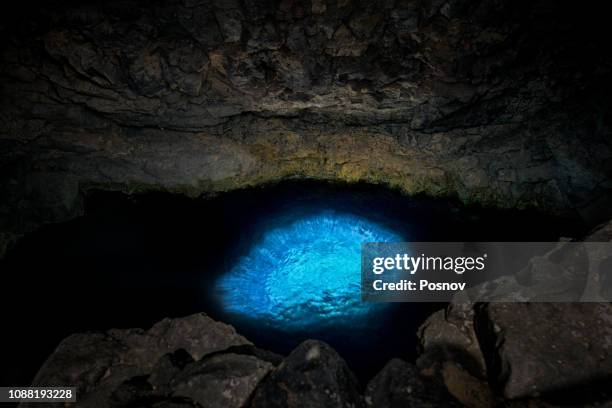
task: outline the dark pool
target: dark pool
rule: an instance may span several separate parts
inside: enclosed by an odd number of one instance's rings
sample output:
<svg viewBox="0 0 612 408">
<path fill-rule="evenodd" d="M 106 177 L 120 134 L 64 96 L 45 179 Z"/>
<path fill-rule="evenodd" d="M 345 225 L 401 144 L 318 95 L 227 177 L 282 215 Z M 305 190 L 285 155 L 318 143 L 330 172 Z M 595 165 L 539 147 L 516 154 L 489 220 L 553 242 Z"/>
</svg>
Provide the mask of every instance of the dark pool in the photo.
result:
<svg viewBox="0 0 612 408">
<path fill-rule="evenodd" d="M 582 226 L 569 220 L 560 220 L 530 212 L 500 211 L 462 207 L 453 201 L 406 197 L 393 190 L 365 185 L 341 185 L 311 182 L 287 182 L 276 185 L 227 193 L 211 199 L 196 199 L 160 193 L 129 196 L 119 193 L 91 192 L 86 199 L 86 215 L 69 222 L 46 226 L 23 239 L 2 264 L 3 287 L 2 310 L 4 341 L 1 384 L 28 385 L 39 366 L 63 337 L 77 331 L 149 326 L 166 316 L 177 317 L 201 311 L 233 325 L 258 346 L 285 354 L 306 338 L 319 338 L 334 346 L 363 380 L 373 376 L 390 357 L 416 358 L 416 330 L 428 315 L 445 305 L 411 303 L 388 305 L 363 305 L 354 299 L 354 265 L 342 259 L 354 256 L 355 246 L 342 244 L 360 239 L 430 241 L 547 241 L 583 233 Z M 286 257 L 279 255 L 295 249 L 296 253 Z M 317 269 L 317 260 L 326 267 Z"/>
</svg>

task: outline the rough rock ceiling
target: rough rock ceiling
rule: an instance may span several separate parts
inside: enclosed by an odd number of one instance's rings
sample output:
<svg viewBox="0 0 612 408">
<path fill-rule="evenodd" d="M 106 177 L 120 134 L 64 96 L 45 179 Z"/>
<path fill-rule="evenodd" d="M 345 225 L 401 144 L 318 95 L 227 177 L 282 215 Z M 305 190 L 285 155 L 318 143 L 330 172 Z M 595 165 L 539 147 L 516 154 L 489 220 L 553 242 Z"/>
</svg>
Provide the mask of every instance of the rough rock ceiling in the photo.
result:
<svg viewBox="0 0 612 408">
<path fill-rule="evenodd" d="M 409 193 L 421 192 L 502 207 L 538 207 L 561 214 L 578 214 L 591 224 L 609 216 L 612 167 L 612 139 L 609 126 L 610 54 L 603 52 L 607 37 L 604 15 L 596 8 L 541 1 L 350 1 L 185 1 L 155 2 L 140 1 L 24 3 L 19 10 L 3 14 L 0 67 L 0 195 L 0 248 L 42 223 L 70 218 L 80 213 L 82 192 L 93 187 L 131 191 L 167 190 L 196 195 L 295 177 L 386 183 Z"/>
</svg>

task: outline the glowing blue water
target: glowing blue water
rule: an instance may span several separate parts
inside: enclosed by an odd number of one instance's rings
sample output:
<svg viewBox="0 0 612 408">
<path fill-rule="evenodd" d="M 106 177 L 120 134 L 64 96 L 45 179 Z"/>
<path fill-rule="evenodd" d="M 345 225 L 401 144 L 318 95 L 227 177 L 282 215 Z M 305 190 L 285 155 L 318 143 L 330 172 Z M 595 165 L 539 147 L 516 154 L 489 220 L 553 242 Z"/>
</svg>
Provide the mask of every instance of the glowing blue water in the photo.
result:
<svg viewBox="0 0 612 408">
<path fill-rule="evenodd" d="M 285 330 L 301 330 L 329 325 L 356 324 L 368 324 L 369 318 L 382 310 L 386 305 L 360 302 L 360 280 L 361 244 L 365 242 L 398 242 L 403 240 L 400 236 L 383 226 L 358 216 L 328 211 L 306 216 L 267 231 L 259 242 L 255 243 L 246 256 L 242 257 L 229 272 L 218 280 L 217 289 L 221 294 L 223 307 L 226 312 L 258 321 Z"/>
</svg>

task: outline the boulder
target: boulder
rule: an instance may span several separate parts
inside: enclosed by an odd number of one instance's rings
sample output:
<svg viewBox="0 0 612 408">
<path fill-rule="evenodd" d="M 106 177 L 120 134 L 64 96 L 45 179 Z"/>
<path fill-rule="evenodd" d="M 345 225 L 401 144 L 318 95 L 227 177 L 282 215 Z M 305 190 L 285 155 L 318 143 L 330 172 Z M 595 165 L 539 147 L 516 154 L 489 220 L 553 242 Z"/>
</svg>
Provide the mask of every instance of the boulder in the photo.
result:
<svg viewBox="0 0 612 408">
<path fill-rule="evenodd" d="M 467 407 L 474 408 L 484 408 L 491 407 L 496 403 L 496 399 L 486 380 L 486 364 L 474 328 L 474 313 L 473 304 L 465 301 L 461 302 L 457 296 L 457 302 L 451 304 L 446 308 L 432 314 L 418 330 L 420 345 L 419 355 L 417 359 L 417 366 L 420 375 L 434 379 L 445 386 L 446 391 Z"/>
<path fill-rule="evenodd" d="M 147 380 L 147 382 L 151 385 L 152 390 L 160 394 L 170 394 L 170 382 L 188 365 L 194 362 L 193 358 L 184 349 L 180 349 L 175 352 L 166 354 L 159 359 L 153 368 Z"/>
<path fill-rule="evenodd" d="M 465 302 L 467 298 L 471 303 L 482 302 L 588 302 L 607 302 L 612 300 L 612 273 L 610 273 L 612 262 L 612 222 L 609 221 L 595 228 L 578 242 L 564 238 L 554 247 L 544 253 L 532 257 L 520 271 L 478 284 L 469 288 L 457 298 L 453 299 L 453 303 Z"/>
<path fill-rule="evenodd" d="M 322 342 L 314 340 L 307 340 L 299 345 L 260 385 L 254 395 L 251 406 L 255 408 L 264 407 L 344 407 L 364 407 L 363 400 L 359 392 L 357 380 L 343 359 L 329 346 Z"/>
<path fill-rule="evenodd" d="M 367 386 L 365 394 L 365 401 L 367 406 L 376 407 L 400 408 L 407 407 L 434 408 L 443 407 L 461 407 L 462 405 L 451 396 L 442 384 L 432 379 L 420 377 L 416 367 L 399 359 L 392 359 L 383 369 L 380 373 L 373 378 Z"/>
<path fill-rule="evenodd" d="M 420 351 L 417 364 L 422 373 L 442 379 L 449 392 L 468 406 L 478 406 L 484 401 L 490 400 L 490 390 L 480 381 L 487 376 L 497 390 L 508 399 L 531 398 L 530 403 L 546 404 L 571 401 L 579 406 L 589 403 L 595 404 L 611 399 L 601 384 L 612 378 L 612 359 L 610 355 L 612 324 L 612 306 L 608 303 L 520 303 L 530 299 L 552 299 L 562 294 L 564 299 L 600 299 L 607 287 L 606 279 L 609 262 L 609 243 L 612 229 L 608 223 L 596 228 L 584 238 L 586 246 L 568 246 L 563 242 L 542 256 L 534 257 L 527 267 L 512 276 L 506 276 L 473 287 L 466 293 L 458 294 L 447 308 L 432 315 L 419 329 Z M 466 299 L 480 299 L 491 302 L 474 305 Z"/>
<path fill-rule="evenodd" d="M 261 380 L 275 366 L 253 356 L 230 353 L 224 353 L 205 358 L 188 366 L 185 370 L 175 377 L 171 384 L 172 396 L 187 398 L 198 403 L 202 406 L 213 408 L 238 408 L 243 407 Z"/>
<path fill-rule="evenodd" d="M 491 389 L 487 381 L 476 377 L 471 374 L 460 365 L 452 361 L 448 361 L 443 364 L 441 372 L 442 380 L 448 392 L 466 407 L 471 408 L 489 408 L 497 405 L 499 401 Z"/>
<path fill-rule="evenodd" d="M 417 360 L 417 366 L 422 370 L 439 371 L 444 363 L 450 361 L 458 363 L 473 375 L 479 378 L 486 378 L 486 365 L 475 334 L 473 320 L 474 312 L 471 303 L 452 303 L 445 309 L 434 313 L 421 326 L 417 333 L 419 340 L 419 356 Z"/>
<path fill-rule="evenodd" d="M 97 401 L 101 401 L 101 406 L 107 405 L 132 407 L 171 406 L 241 407 L 245 405 L 259 382 L 274 366 L 269 362 L 258 358 L 253 355 L 259 352 L 239 345 L 220 352 L 210 354 L 195 362 L 188 353 L 182 350 L 162 356 L 155 365 L 150 375 L 134 377 L 125 381 L 108 396 L 94 393 Z M 264 357 L 269 355 L 264 352 L 260 352 Z"/>
<path fill-rule="evenodd" d="M 505 397 L 511 399 L 537 396 L 557 393 L 563 390 L 579 389 L 587 384 L 593 384 L 609 381 L 612 377 L 612 305 L 607 303 L 518 303 L 514 304 L 502 303 L 491 303 L 479 306 L 475 320 L 477 336 L 487 360 L 489 376 L 500 389 Z"/>
<path fill-rule="evenodd" d="M 204 356 L 230 347 L 250 344 L 245 338 L 236 333 L 231 326 L 215 321 L 201 313 L 182 318 L 161 320 L 149 330 L 133 329 L 114 329 L 104 333 L 81 333 L 72 335 L 65 339 L 45 362 L 35 377 L 32 386 L 75 386 L 80 406 L 105 406 L 115 391 L 126 382 L 136 377 L 147 376 L 155 372 L 163 364 L 164 355 L 182 350 L 183 360 L 200 359 Z"/>
</svg>

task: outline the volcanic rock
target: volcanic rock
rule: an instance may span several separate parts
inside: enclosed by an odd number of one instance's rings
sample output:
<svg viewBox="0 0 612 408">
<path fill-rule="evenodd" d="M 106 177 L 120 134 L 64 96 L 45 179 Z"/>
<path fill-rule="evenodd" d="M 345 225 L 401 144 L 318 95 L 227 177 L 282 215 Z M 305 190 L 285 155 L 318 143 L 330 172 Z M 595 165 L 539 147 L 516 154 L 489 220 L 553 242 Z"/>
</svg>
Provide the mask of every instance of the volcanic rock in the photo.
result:
<svg viewBox="0 0 612 408">
<path fill-rule="evenodd" d="M 597 7 L 576 7 L 543 2 L 517 3 L 511 0 L 473 3 L 460 0 L 399 2 L 384 1 L 298 2 L 171 1 L 155 4 L 132 2 L 44 2 L 43 7 L 29 7 L 25 0 L 21 11 L 1 19 L 0 88 L 0 257 L 21 236 L 44 224 L 73 218 L 83 213 L 83 196 L 91 189 L 133 192 L 160 190 L 197 196 L 292 178 L 378 183 L 396 187 L 407 193 L 459 197 L 462 201 L 506 208 L 536 208 L 557 214 L 579 216 L 590 225 L 610 217 L 612 160 L 609 123 L 610 69 L 605 16 Z M 591 49 L 592 58 L 582 58 L 585 48 Z"/>
<path fill-rule="evenodd" d="M 199 361 L 203 356 L 235 346 L 250 344 L 245 338 L 237 334 L 232 327 L 215 321 L 203 314 L 195 314 L 183 318 L 162 320 L 146 331 L 140 329 L 110 330 L 105 333 L 90 333 L 74 334 L 63 340 L 51 356 L 46 360 L 33 381 L 32 386 L 64 386 L 68 384 L 75 387 L 80 406 L 99 406 L 108 403 L 114 391 L 126 381 L 138 377 L 154 374 L 154 383 L 160 379 L 159 369 L 169 357 L 163 355 L 181 350 L 170 365 L 176 365 L 179 358 L 188 362 L 190 357 Z"/>
<path fill-rule="evenodd" d="M 172 379 L 182 372 L 186 366 L 194 362 L 194 360 L 189 353 L 182 349 L 180 349 L 172 353 L 169 353 L 159 358 L 147 379 L 147 383 L 151 385 L 152 390 L 159 394 L 171 394 L 170 385 Z"/>
<path fill-rule="evenodd" d="M 440 371 L 444 363 L 450 361 L 459 363 L 467 370 L 479 378 L 486 378 L 486 365 L 474 329 L 473 319 L 474 315 L 473 306 L 469 303 L 461 303 L 457 302 L 450 304 L 446 309 L 433 313 L 419 329 L 417 334 L 420 342 L 419 356 L 417 362 L 419 369 L 426 370 Z"/>
<path fill-rule="evenodd" d="M 254 395 L 251 406 L 255 407 L 362 407 L 364 403 L 358 389 L 357 380 L 344 361 L 331 347 L 322 342 L 314 340 L 307 340 L 299 345 L 260 385 Z"/>
<path fill-rule="evenodd" d="M 214 408 L 238 408 L 243 407 L 262 378 L 273 368 L 272 364 L 258 359 L 252 356 L 230 353 L 224 353 L 208 357 L 190 365 L 172 380 L 171 387 L 172 396 L 187 398 L 198 403 L 203 406 Z"/>
<path fill-rule="evenodd" d="M 582 387 L 600 382 L 607 384 L 612 377 L 612 305 L 608 303 L 568 303 L 564 304 L 552 303 L 491 303 L 480 306 L 476 318 L 476 331 L 483 351 L 487 359 L 489 376 L 500 388 L 506 398 L 534 397 Z"/>
<path fill-rule="evenodd" d="M 442 384 L 434 380 L 420 377 L 417 368 L 399 359 L 392 359 L 379 374 L 370 381 L 365 392 L 365 401 L 367 406 L 396 408 L 413 406 L 426 408 L 451 407 L 462 407 L 462 405 L 451 396 Z"/>
</svg>

